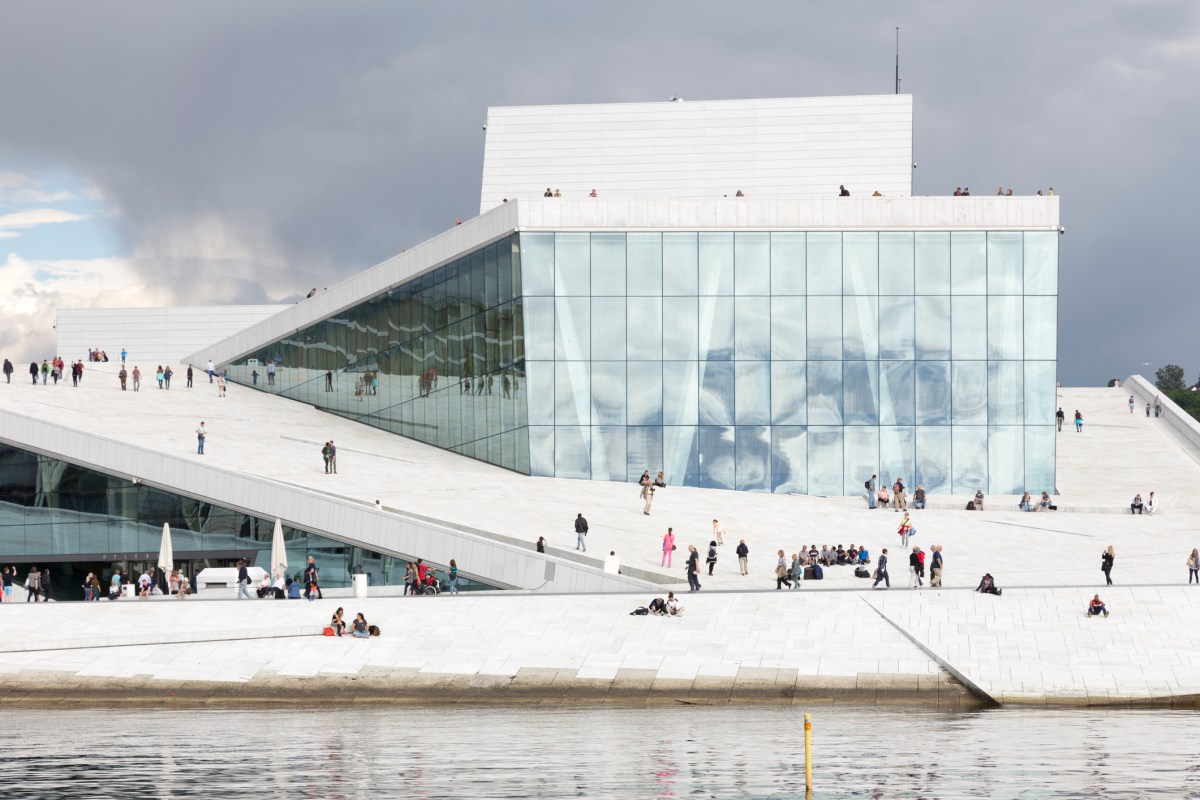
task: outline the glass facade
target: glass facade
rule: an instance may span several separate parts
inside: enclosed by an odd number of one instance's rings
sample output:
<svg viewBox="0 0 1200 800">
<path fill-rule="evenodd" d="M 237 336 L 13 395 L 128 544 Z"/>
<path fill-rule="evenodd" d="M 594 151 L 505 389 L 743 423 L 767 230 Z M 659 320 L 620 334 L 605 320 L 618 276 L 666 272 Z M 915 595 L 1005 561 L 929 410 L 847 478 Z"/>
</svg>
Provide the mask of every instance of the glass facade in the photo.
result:
<svg viewBox="0 0 1200 800">
<path fill-rule="evenodd" d="M 0 444 L 0 564 L 59 564 L 53 571 L 57 597 L 75 600 L 81 593 L 76 590 L 89 570 L 108 576 L 113 566 L 128 570 L 137 565 L 155 565 L 165 522 L 170 524 L 175 561 L 190 576 L 206 566 L 228 566 L 240 559 L 268 569 L 275 521 L 171 492 L 143 485 L 54 458 Z M 352 573 L 368 574 L 373 585 L 403 584 L 405 560 L 290 527 L 283 526 L 288 562 L 298 574 L 309 555 L 315 556 L 323 587 L 349 587 Z M 459 590 L 491 588 L 460 578 Z"/>
<path fill-rule="evenodd" d="M 527 474 L 613 481 L 634 481 L 643 470 L 664 471 L 668 484 L 819 495 L 859 494 L 872 472 L 941 494 L 1014 494 L 1054 490 L 1058 237 L 1054 231 L 788 232 L 523 232 L 445 265 L 231 365 L 230 378 Z"/>
<path fill-rule="evenodd" d="M 525 356 L 520 262 L 516 235 L 500 240 L 236 361 L 227 367 L 230 380 L 310 404 L 380 428 L 514 470 L 529 473 L 529 443 L 526 434 L 528 399 L 523 363 Z M 540 340 L 552 360 L 558 345 L 578 362 L 577 341 L 570 339 L 572 331 L 563 331 L 561 346 L 557 336 Z M 533 312 L 553 320 L 555 300 L 544 297 Z M 563 285 L 578 288 L 579 275 L 563 275 Z"/>
</svg>

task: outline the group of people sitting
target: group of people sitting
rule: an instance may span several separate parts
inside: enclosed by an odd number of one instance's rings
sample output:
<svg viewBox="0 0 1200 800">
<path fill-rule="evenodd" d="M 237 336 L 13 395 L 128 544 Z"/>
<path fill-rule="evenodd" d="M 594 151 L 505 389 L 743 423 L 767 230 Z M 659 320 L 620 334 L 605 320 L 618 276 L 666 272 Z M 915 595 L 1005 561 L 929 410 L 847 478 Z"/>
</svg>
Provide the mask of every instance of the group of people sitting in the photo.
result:
<svg viewBox="0 0 1200 800">
<path fill-rule="evenodd" d="M 422 559 L 418 559 L 415 563 L 410 562 L 406 566 L 404 578 L 404 595 L 439 594 L 441 587 L 434 570 L 424 564 Z"/>
<path fill-rule="evenodd" d="M 1035 502 L 1031 498 L 1030 492 L 1025 491 L 1018 505 L 1019 509 L 1028 512 L 1042 512 L 1055 510 L 1055 506 L 1051 504 L 1051 499 L 1047 492 L 1043 491 L 1039 500 Z"/>
<path fill-rule="evenodd" d="M 881 485 L 876 496 L 877 508 L 887 509 L 890 503 L 895 511 L 907 510 L 907 503 L 903 484 L 898 478 L 890 492 L 886 485 Z M 912 505 L 914 509 L 924 509 L 926 505 L 926 493 L 923 486 L 918 485 L 912 496 Z"/>
<path fill-rule="evenodd" d="M 835 549 L 823 544 L 819 551 L 815 545 L 810 545 L 807 549 L 801 548 L 800 552 L 794 556 L 802 567 L 817 564 L 826 566 L 866 564 L 870 563 L 869 551 L 866 547 L 858 548 L 852 542 L 848 549 L 838 544 Z"/>
<path fill-rule="evenodd" d="M 683 606 L 681 605 L 673 592 L 669 592 L 665 601 L 661 598 L 656 598 L 649 603 L 648 610 L 651 615 L 668 616 L 682 616 L 683 612 Z"/>
<path fill-rule="evenodd" d="M 1130 505 L 1131 509 L 1131 514 L 1154 514 L 1156 510 L 1157 504 L 1154 492 L 1150 492 L 1148 497 L 1144 502 L 1140 493 L 1137 493 Z"/>
<path fill-rule="evenodd" d="M 273 580 L 269 575 L 265 575 L 256 593 L 259 598 L 290 599 L 306 599 L 312 601 L 322 598 L 322 594 L 318 582 L 311 580 L 302 580 L 300 573 L 290 577 L 278 573 Z"/>
<path fill-rule="evenodd" d="M 363 639 L 380 636 L 380 629 L 376 626 L 368 623 L 363 613 L 358 612 L 349 627 L 352 637 Z M 344 635 L 347 629 L 347 625 L 344 619 L 344 609 L 340 606 L 332 616 L 330 626 L 333 635 L 340 637 Z M 327 629 L 327 635 L 331 635 Z"/>
<path fill-rule="evenodd" d="M 88 351 L 88 358 L 89 362 L 108 362 L 109 359 L 105 351 L 98 349 Z"/>
</svg>

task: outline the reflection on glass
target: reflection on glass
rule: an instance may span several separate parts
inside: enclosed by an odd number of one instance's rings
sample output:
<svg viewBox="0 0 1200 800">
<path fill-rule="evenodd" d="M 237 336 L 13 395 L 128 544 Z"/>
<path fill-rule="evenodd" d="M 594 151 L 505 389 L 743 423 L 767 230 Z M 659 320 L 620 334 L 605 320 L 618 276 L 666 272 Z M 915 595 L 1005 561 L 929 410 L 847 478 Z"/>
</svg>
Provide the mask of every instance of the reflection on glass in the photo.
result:
<svg viewBox="0 0 1200 800">
<path fill-rule="evenodd" d="M 642 233 L 627 233 L 627 284 L 629 297 L 658 296 L 662 294 L 663 280 L 662 233 Z"/>
<path fill-rule="evenodd" d="M 647 469 L 653 477 L 661 469 L 664 473 L 665 480 L 668 485 L 679 485 L 678 478 L 663 467 L 663 428 L 658 426 L 652 427 L 626 427 L 628 477 L 634 481 Z"/>
<path fill-rule="evenodd" d="M 520 239 L 522 274 L 521 291 L 525 296 L 554 296 L 554 233 L 521 233 Z M 469 290 L 463 294 L 470 294 Z"/>
<path fill-rule="evenodd" d="M 864 482 L 877 472 L 879 463 L 879 427 L 848 426 L 844 427 L 844 477 L 842 494 L 847 495 L 861 494 Z"/>
<path fill-rule="evenodd" d="M 628 480 L 626 465 L 626 428 L 622 426 L 595 426 L 590 429 L 591 433 L 591 479 L 622 482 Z"/>
<path fill-rule="evenodd" d="M 946 296 L 917 296 L 915 300 L 916 355 L 919 360 L 948 360 L 951 356 L 950 298 Z"/>
<path fill-rule="evenodd" d="M 915 287 L 917 295 L 945 295 L 950 293 L 950 234 L 946 232 L 916 232 L 915 236 Z"/>
<path fill-rule="evenodd" d="M 913 233 L 897 232 L 880 232 L 879 236 L 879 294 L 909 296 L 915 294 L 914 285 L 914 266 L 915 246 Z"/>
<path fill-rule="evenodd" d="M 1025 490 L 1024 459 L 1024 435 L 1022 426 L 990 426 L 987 432 L 989 493 L 1010 495 L 1020 494 Z"/>
<path fill-rule="evenodd" d="M 842 233 L 813 232 L 807 235 L 807 289 L 809 295 L 842 295 Z"/>
<path fill-rule="evenodd" d="M 916 425 L 946 425 L 950 423 L 951 406 L 950 361 L 918 361 L 916 365 Z"/>
<path fill-rule="evenodd" d="M 735 455 L 736 459 L 735 488 L 744 491 L 771 491 L 770 457 L 771 451 L 770 427 L 765 426 L 740 426 L 735 429 Z"/>
<path fill-rule="evenodd" d="M 805 425 L 807 420 L 806 377 L 806 363 L 802 361 L 773 361 L 771 365 L 771 399 L 772 415 L 771 420 L 773 424 Z"/>
<path fill-rule="evenodd" d="M 806 358 L 807 349 L 806 344 L 807 331 L 806 322 L 806 297 L 771 297 L 770 304 L 771 344 L 771 358 L 777 360 L 802 360 Z"/>
<path fill-rule="evenodd" d="M 1036 426 L 1027 424 L 1024 428 L 1025 486 L 1030 487 L 1031 493 L 1045 491 L 1053 494 L 1055 485 L 1054 467 L 1055 463 L 1055 427 L 1050 425 Z"/>
<path fill-rule="evenodd" d="M 581 361 L 569 362 L 555 362 L 555 424 L 559 426 L 568 425 L 588 425 L 590 418 L 590 363 Z"/>
<path fill-rule="evenodd" d="M 526 356 L 532 360 L 552 360 L 555 356 L 555 300 L 551 297 L 527 297 L 524 301 L 524 316 L 526 323 Z M 468 338 L 466 344 L 468 359 L 472 349 Z M 473 374 L 474 370 L 468 369 L 467 374 Z"/>
<path fill-rule="evenodd" d="M 1018 295 L 1022 293 L 1023 275 L 1023 238 L 1020 232 L 993 232 L 987 233 L 987 276 L 988 294 L 993 295 Z"/>
<path fill-rule="evenodd" d="M 913 360 L 915 352 L 915 319 L 914 315 L 915 299 L 911 297 L 901 297 L 885 296 L 879 298 L 879 358 L 889 360 Z"/>
<path fill-rule="evenodd" d="M 765 425 L 770 423 L 771 398 L 770 361 L 736 361 L 735 366 L 735 422 L 739 425 Z"/>
<path fill-rule="evenodd" d="M 590 236 L 585 233 L 556 233 L 554 263 L 556 284 L 555 289 L 556 296 L 587 296 L 590 291 L 591 280 L 590 269 Z"/>
<path fill-rule="evenodd" d="M 952 454 L 953 494 L 972 495 L 981 488 L 986 495 L 989 490 L 987 471 L 987 426 L 966 426 L 954 425 L 952 429 Z"/>
<path fill-rule="evenodd" d="M 734 363 L 726 361 L 699 361 L 701 371 L 699 413 L 700 425 L 732 425 L 734 421 Z"/>
<path fill-rule="evenodd" d="M 946 493 L 952 490 L 951 462 L 952 450 L 951 446 L 952 428 L 948 427 L 918 427 L 915 434 L 916 470 L 913 483 L 924 487 L 927 493 Z"/>
<path fill-rule="evenodd" d="M 555 476 L 560 477 L 586 479 L 590 478 L 590 466 L 591 462 L 590 449 L 590 427 L 572 425 L 568 426 L 555 426 Z"/>
<path fill-rule="evenodd" d="M 842 322 L 841 317 L 842 307 L 837 298 L 817 297 L 807 297 L 807 349 L 809 360 L 842 360 Z"/>
<path fill-rule="evenodd" d="M 843 469 L 843 427 L 824 427 L 808 426 L 808 436 L 809 494 L 818 495 L 842 495 L 844 490 Z"/>
<path fill-rule="evenodd" d="M 663 368 L 661 362 L 641 362 L 629 361 L 628 366 L 628 425 L 662 425 L 662 410 L 663 387 L 662 382 Z"/>
<path fill-rule="evenodd" d="M 879 294 L 878 243 L 878 234 L 873 232 L 848 232 L 843 234 L 843 294 L 848 295 L 875 295 Z"/>
<path fill-rule="evenodd" d="M 806 233 L 779 232 L 771 234 L 771 282 L 772 294 L 777 296 L 806 294 Z"/>
<path fill-rule="evenodd" d="M 984 232 L 951 232 L 951 293 L 958 295 L 984 295 L 986 291 L 986 241 Z"/>
<path fill-rule="evenodd" d="M 590 302 L 588 297 L 555 297 L 555 358 L 562 360 L 586 360 L 590 358 Z"/>
<path fill-rule="evenodd" d="M 530 474 L 534 476 L 554 476 L 555 461 L 554 452 L 554 428 L 549 426 L 536 426 L 532 425 L 528 427 L 530 463 Z"/>
<path fill-rule="evenodd" d="M 598 360 L 624 360 L 626 356 L 626 299 L 622 297 L 592 297 L 591 302 L 591 358 Z M 645 329 L 638 329 L 639 335 Z"/>
<path fill-rule="evenodd" d="M 663 317 L 662 297 L 628 297 L 628 328 L 627 337 L 628 359 L 633 360 L 661 360 L 663 351 L 662 344 L 663 335 L 662 328 Z M 619 322 L 614 319 L 613 324 Z"/>
<path fill-rule="evenodd" d="M 626 261 L 626 238 L 624 233 L 593 233 L 590 238 L 591 252 L 591 293 L 593 297 L 606 296 L 625 297 L 627 290 Z"/>
<path fill-rule="evenodd" d="M 842 362 L 832 362 L 808 361 L 807 366 L 807 417 L 810 425 L 842 425 Z"/>
<path fill-rule="evenodd" d="M 883 362 L 880 366 L 880 393 L 879 416 L 881 425 L 915 425 L 915 362 L 909 361 Z"/>
<path fill-rule="evenodd" d="M 697 428 L 693 426 L 664 426 L 663 431 L 664 470 L 669 484 L 676 485 L 698 486 L 700 473 L 697 437 Z M 636 480 L 641 473 L 630 473 L 630 480 Z"/>
<path fill-rule="evenodd" d="M 734 250 L 732 233 L 700 233 L 698 237 L 699 273 L 699 286 L 701 295 L 732 295 L 734 279 Z"/>
<path fill-rule="evenodd" d="M 688 297 L 666 297 L 662 298 L 663 328 L 663 359 L 668 360 L 694 360 L 698 358 L 698 340 L 697 333 L 699 325 L 698 299 L 694 296 Z"/>
<path fill-rule="evenodd" d="M 695 361 L 664 361 L 662 365 L 664 425 L 697 425 L 699 420 L 699 388 L 698 384 L 699 364 Z"/>
<path fill-rule="evenodd" d="M 988 331 L 988 359 L 1018 359 L 1022 357 L 1023 328 L 1022 323 L 1022 298 L 1018 296 L 993 296 L 987 299 Z"/>
<path fill-rule="evenodd" d="M 735 298 L 735 359 L 764 360 L 770 358 L 771 334 L 770 299 L 764 296 L 748 296 Z"/>
<path fill-rule="evenodd" d="M 770 294 L 770 259 L 771 253 L 770 234 L 765 232 L 739 232 L 734 235 L 735 254 L 734 258 L 736 295 L 757 295 L 765 297 Z"/>
<path fill-rule="evenodd" d="M 1058 247 L 1059 233 L 1054 231 L 1025 232 L 1023 237 L 1024 249 L 1024 292 L 1028 295 L 1056 295 L 1058 287 Z"/>
<path fill-rule="evenodd" d="M 772 490 L 776 492 L 804 494 L 808 493 L 807 471 L 808 467 L 808 459 L 807 428 L 798 426 L 776 425 L 771 428 L 772 443 L 771 460 Z"/>
<path fill-rule="evenodd" d="M 626 362 L 609 362 L 593 361 L 591 365 L 592 395 L 592 406 L 591 425 L 626 425 Z"/>
<path fill-rule="evenodd" d="M 1049 425 L 1053 423 L 1056 410 L 1056 361 L 1025 361 L 1024 366 L 1024 420 L 1026 425 Z M 1073 409 L 1065 409 L 1067 420 L 1073 419 Z"/>
<path fill-rule="evenodd" d="M 956 426 L 965 425 L 986 424 L 987 400 L 987 377 L 986 362 L 954 361 L 952 365 L 952 410 L 953 422 Z"/>
<path fill-rule="evenodd" d="M 735 440 L 733 427 L 709 427 L 701 426 L 697 430 L 700 479 L 699 484 L 702 488 L 735 489 Z"/>
<path fill-rule="evenodd" d="M 1057 331 L 1057 297 L 1050 296 L 1024 297 L 1024 344 L 1023 357 L 1032 360 L 1055 360 L 1057 355 L 1056 343 Z"/>
<path fill-rule="evenodd" d="M 694 233 L 664 233 L 662 237 L 663 259 L 663 296 L 694 296 L 699 294 L 698 265 L 698 235 Z"/>
<path fill-rule="evenodd" d="M 699 324 L 698 335 L 699 357 L 703 360 L 728 360 L 733 357 L 734 345 L 734 305 L 732 297 L 722 297 L 706 296 L 699 298 Z"/>
<path fill-rule="evenodd" d="M 952 352 L 954 360 L 967 359 L 982 359 L 986 357 L 987 347 L 987 312 L 988 298 L 980 296 L 957 296 L 952 298 L 951 312 L 952 330 Z"/>
<path fill-rule="evenodd" d="M 914 491 L 917 485 L 925 486 L 916 483 L 915 458 L 915 428 L 911 427 L 884 426 L 879 428 L 879 474 L 884 476 L 883 480 L 892 482 L 901 477 L 910 491 Z"/>
<path fill-rule="evenodd" d="M 1021 424 L 1024 418 L 1023 403 L 1024 395 L 1022 362 L 1014 361 L 993 361 L 988 363 L 988 412 L 987 419 L 990 424 Z"/>
<path fill-rule="evenodd" d="M 843 298 L 843 358 L 848 360 L 867 359 L 873 360 L 879 358 L 878 323 L 878 297 L 855 296 Z"/>
<path fill-rule="evenodd" d="M 879 425 L 878 400 L 878 362 L 863 362 L 845 361 L 843 365 L 844 396 L 843 405 L 843 423 L 847 425 Z"/>
</svg>

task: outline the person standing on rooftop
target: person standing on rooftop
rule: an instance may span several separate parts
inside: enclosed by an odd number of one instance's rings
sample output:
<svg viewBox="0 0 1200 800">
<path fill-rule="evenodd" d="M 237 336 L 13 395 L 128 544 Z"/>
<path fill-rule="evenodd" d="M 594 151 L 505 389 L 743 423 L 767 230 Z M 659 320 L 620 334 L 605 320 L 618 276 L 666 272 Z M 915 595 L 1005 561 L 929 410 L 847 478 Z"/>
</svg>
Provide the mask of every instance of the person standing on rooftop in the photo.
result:
<svg viewBox="0 0 1200 800">
<path fill-rule="evenodd" d="M 193 388 L 193 368 L 190 363 L 187 368 L 186 375 L 186 388 Z"/>
<path fill-rule="evenodd" d="M 840 185 L 839 190 L 839 196 L 844 197 L 849 197 L 850 193 L 844 185 Z"/>
<path fill-rule="evenodd" d="M 1200 585 L 1200 549 L 1194 548 L 1187 561 L 1187 565 L 1189 572 L 1189 577 L 1188 582 L 1190 586 L 1193 580 Z M 5 586 L 7 591 L 8 583 L 6 582 Z"/>
<path fill-rule="evenodd" d="M 1056 413 L 1057 430 L 1061 432 L 1063 423 L 1065 419 L 1065 413 L 1060 405 Z"/>
<path fill-rule="evenodd" d="M 50 369 L 48 364 L 45 358 L 42 363 L 41 368 L 42 385 L 46 385 Z"/>
<path fill-rule="evenodd" d="M 141 375 L 139 367 L 136 364 L 131 374 L 133 387 L 133 391 L 137 392 L 140 388 L 140 383 Z"/>
<path fill-rule="evenodd" d="M 720 526 L 717 519 L 713 519 L 713 533 L 717 546 L 723 546 L 724 542 L 723 541 L 724 531 Z"/>
<path fill-rule="evenodd" d="M 6 379 L 6 383 L 11 383 L 11 376 L 14 370 L 12 363 L 9 359 L 5 358 L 3 365 L 3 371 Z"/>
<path fill-rule="evenodd" d="M 873 474 L 869 480 L 864 484 L 867 491 L 868 509 L 875 509 L 877 504 L 876 499 L 876 483 L 877 475 Z"/>
<path fill-rule="evenodd" d="M 207 363 L 206 370 L 210 380 L 210 384 L 214 382 L 215 365 L 210 358 Z"/>
<path fill-rule="evenodd" d="M 31 374 L 33 384 L 36 385 L 38 381 L 38 376 L 39 370 L 36 361 L 30 363 L 29 373 Z"/>
<path fill-rule="evenodd" d="M 748 548 L 743 539 L 739 539 L 739 543 L 736 549 L 736 553 L 738 558 L 739 568 L 741 575 L 748 575 Z"/>
<path fill-rule="evenodd" d="M 197 449 L 197 454 L 203 455 L 204 453 L 205 442 L 207 434 L 205 424 L 202 420 L 196 430 L 196 433 L 198 442 Z"/>
<path fill-rule="evenodd" d="M 888 552 L 887 548 L 883 548 L 879 557 L 875 573 L 875 580 L 871 588 L 877 588 L 881 581 L 885 581 L 885 588 L 890 588 L 890 580 L 887 569 L 888 557 Z"/>
<path fill-rule="evenodd" d="M 118 373 L 118 377 L 120 382 L 122 392 L 127 390 L 127 382 L 128 374 L 124 366 L 122 366 Z"/>
<path fill-rule="evenodd" d="M 664 536 L 662 542 L 662 559 L 660 565 L 670 567 L 672 563 L 673 552 L 676 548 L 673 528 L 668 528 L 667 532 Z"/>
<path fill-rule="evenodd" d="M 125 364 L 127 357 L 127 350 L 123 347 L 121 351 L 121 364 Z"/>
<path fill-rule="evenodd" d="M 690 589 L 688 590 L 694 592 L 701 590 L 701 585 L 698 579 L 699 561 L 699 554 L 694 545 L 689 545 L 688 548 L 689 553 L 686 565 L 687 575 Z"/>
<path fill-rule="evenodd" d="M 942 546 L 938 545 L 931 546 L 932 558 L 930 573 L 930 583 L 931 587 L 942 588 L 942 573 L 944 564 L 944 560 L 942 552 Z"/>
<path fill-rule="evenodd" d="M 578 513 L 574 524 L 577 537 L 577 551 L 587 552 L 586 539 L 588 531 L 588 523 L 581 513 Z"/>
<path fill-rule="evenodd" d="M 1076 410 L 1074 417 L 1074 421 L 1077 433 L 1081 432 L 1083 425 L 1083 419 L 1081 414 L 1079 410 Z"/>
<path fill-rule="evenodd" d="M 165 389 L 169 390 L 173 371 L 169 363 L 164 369 L 164 383 Z"/>
<path fill-rule="evenodd" d="M 1128 402 L 1130 412 L 1131 416 L 1134 412 L 1135 406 L 1135 399 L 1133 395 L 1131 395 Z"/>
<path fill-rule="evenodd" d="M 1113 568 L 1115 560 L 1115 549 L 1110 545 L 1106 550 L 1102 552 L 1102 564 L 1101 569 L 1105 576 L 1106 585 L 1113 585 L 1111 578 L 1111 572 Z"/>
</svg>

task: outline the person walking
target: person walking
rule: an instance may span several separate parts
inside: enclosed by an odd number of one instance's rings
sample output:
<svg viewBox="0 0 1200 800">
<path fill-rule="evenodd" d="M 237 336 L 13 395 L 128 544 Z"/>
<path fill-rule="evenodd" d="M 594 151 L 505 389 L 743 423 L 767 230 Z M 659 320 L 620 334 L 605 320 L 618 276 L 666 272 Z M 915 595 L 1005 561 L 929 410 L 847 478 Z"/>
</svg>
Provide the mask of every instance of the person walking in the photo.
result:
<svg viewBox="0 0 1200 800">
<path fill-rule="evenodd" d="M 133 391 L 137 392 L 140 388 L 141 373 L 139 368 L 136 364 L 131 374 L 133 387 Z"/>
<path fill-rule="evenodd" d="M 589 528 L 587 520 L 583 517 L 582 513 L 578 513 L 575 522 L 575 529 L 577 536 L 577 551 L 586 552 L 587 548 L 586 543 L 586 538 Z"/>
<path fill-rule="evenodd" d="M 710 545 L 707 553 L 706 562 L 708 566 L 708 573 L 711 577 L 718 559 L 717 552 L 717 542 L 715 540 L 710 541 Z"/>
<path fill-rule="evenodd" d="M 1187 566 L 1189 570 L 1189 577 L 1188 582 L 1190 586 L 1194 579 L 1197 584 L 1200 584 L 1200 549 L 1194 548 L 1187 561 Z"/>
<path fill-rule="evenodd" d="M 662 560 L 660 566 L 664 566 L 668 567 L 672 566 L 673 551 L 676 549 L 675 536 L 673 532 L 673 527 L 668 529 L 662 540 Z"/>
<path fill-rule="evenodd" d="M 1131 416 L 1134 412 L 1135 406 L 1135 399 L 1133 395 L 1130 395 L 1128 403 Z"/>
<path fill-rule="evenodd" d="M 318 599 L 324 599 L 319 584 L 319 568 L 315 563 L 315 557 L 309 554 L 303 575 L 305 583 L 308 588 L 310 594 L 315 593 Z"/>
<path fill-rule="evenodd" d="M 46 385 L 50 369 L 49 368 L 48 362 L 44 359 L 40 368 L 42 381 L 41 381 L 42 385 Z"/>
<path fill-rule="evenodd" d="M 126 370 L 124 366 L 122 366 L 118 373 L 118 376 L 122 391 L 126 391 L 127 389 L 128 372 Z"/>
<path fill-rule="evenodd" d="M 648 469 L 646 470 L 638 481 L 641 487 L 639 496 L 644 502 L 643 511 L 644 515 L 650 515 L 650 510 L 653 502 L 654 490 L 653 482 L 649 475 Z"/>
<path fill-rule="evenodd" d="M 40 585 L 41 576 L 37 566 L 33 566 L 28 573 L 24 585 L 27 591 L 27 602 L 38 602 L 40 591 Z"/>
<path fill-rule="evenodd" d="M 205 442 L 207 434 L 205 424 L 202 420 L 196 430 L 196 433 L 198 442 L 197 449 L 197 453 L 203 455 L 204 453 Z"/>
<path fill-rule="evenodd" d="M 546 544 L 544 536 L 539 536 L 535 546 L 537 552 L 545 554 L 545 548 Z"/>
<path fill-rule="evenodd" d="M 688 545 L 689 554 L 686 564 L 686 568 L 689 586 L 689 591 L 696 592 L 701 589 L 701 585 L 698 579 L 699 561 L 699 554 L 694 545 Z"/>
<path fill-rule="evenodd" d="M 793 585 L 789 577 L 788 572 L 789 565 L 784 550 L 777 550 L 776 586 L 776 590 L 781 590 L 783 585 L 786 584 L 791 589 Z"/>
<path fill-rule="evenodd" d="M 1074 422 L 1077 434 L 1082 431 L 1083 423 L 1083 419 L 1081 414 L 1079 410 L 1076 410 L 1074 416 Z"/>
<path fill-rule="evenodd" d="M 939 544 L 931 546 L 932 556 L 930 572 L 930 587 L 942 588 L 942 575 L 944 563 L 944 558 L 942 554 L 942 548 Z"/>
<path fill-rule="evenodd" d="M 164 373 L 162 365 L 158 365 L 156 372 L 156 379 L 159 389 L 162 390 L 164 382 Z"/>
<path fill-rule="evenodd" d="M 879 557 L 875 573 L 875 580 L 871 588 L 877 588 L 881 581 L 885 582 L 885 588 L 890 588 L 890 580 L 887 569 L 888 559 L 888 552 L 887 548 L 883 548 Z"/>
<path fill-rule="evenodd" d="M 1102 554 L 1102 563 L 1101 568 L 1106 580 L 1106 585 L 1113 585 L 1111 578 L 1111 573 L 1115 559 L 1115 552 L 1113 546 L 1110 545 Z"/>
<path fill-rule="evenodd" d="M 237 599 L 250 599 L 250 595 L 248 589 L 250 583 L 250 579 L 245 561 L 239 561 L 237 566 L 238 568 L 238 577 L 237 584 L 238 588 Z"/>
<path fill-rule="evenodd" d="M 6 379 L 6 383 L 11 383 L 11 376 L 14 370 L 14 368 L 11 362 L 8 358 L 4 358 L 3 371 Z"/>
<path fill-rule="evenodd" d="M 30 363 L 29 372 L 31 375 L 33 385 L 37 385 L 38 379 L 39 369 L 36 361 Z"/>
<path fill-rule="evenodd" d="M 223 373 L 218 373 L 217 380 L 218 396 L 223 399 L 226 395 L 226 380 Z"/>
<path fill-rule="evenodd" d="M 875 509 L 877 504 L 876 501 L 876 483 L 877 475 L 873 474 L 870 479 L 866 481 L 864 485 L 867 492 L 868 509 Z"/>
<path fill-rule="evenodd" d="M 123 366 L 127 359 L 127 350 L 123 347 L 120 354 L 121 362 Z"/>
<path fill-rule="evenodd" d="M 15 567 L 12 568 L 4 567 L 0 575 L 0 602 L 5 603 L 12 603 L 13 581 L 15 577 Z"/>
<path fill-rule="evenodd" d="M 193 388 L 193 368 L 190 363 L 187 368 L 186 375 L 186 388 Z"/>
<path fill-rule="evenodd" d="M 910 516 L 906 511 L 897 532 L 901 538 L 901 546 L 907 548 L 910 538 L 915 532 L 912 527 Z"/>
<path fill-rule="evenodd" d="M 902 478 L 898 477 L 895 482 L 892 488 L 893 498 L 893 507 L 895 511 L 905 510 L 907 517 L 907 508 L 905 492 L 905 487 L 903 483 Z"/>
<path fill-rule="evenodd" d="M 736 550 L 739 566 L 740 575 L 748 575 L 748 548 L 743 539 L 739 539 L 739 543 Z"/>
<path fill-rule="evenodd" d="M 1060 406 L 1055 414 L 1056 418 L 1057 428 L 1058 432 L 1061 432 L 1064 420 L 1065 420 L 1065 414 L 1062 408 Z"/>
<path fill-rule="evenodd" d="M 921 588 L 923 585 L 920 574 L 921 570 L 920 558 L 918 552 L 919 548 L 914 546 L 909 555 L 909 560 L 910 574 L 908 588 Z"/>
<path fill-rule="evenodd" d="M 329 465 L 332 474 L 337 474 L 337 449 L 334 440 L 329 440 Z"/>
<path fill-rule="evenodd" d="M 169 363 L 164 369 L 163 377 L 164 379 L 164 385 L 166 390 L 170 389 L 171 380 L 173 375 L 173 371 Z"/>
<path fill-rule="evenodd" d="M 455 559 L 450 559 L 449 564 L 448 580 L 447 583 L 449 588 L 450 594 L 454 595 L 458 594 L 458 579 L 459 581 L 458 568 Z"/>
<path fill-rule="evenodd" d="M 210 384 L 214 382 L 215 365 L 213 361 L 209 359 L 206 366 L 206 371 L 208 375 Z"/>
<path fill-rule="evenodd" d="M 713 531 L 714 537 L 718 546 L 723 546 L 724 542 L 723 540 L 724 532 L 720 526 L 717 519 L 713 519 Z"/>
</svg>

